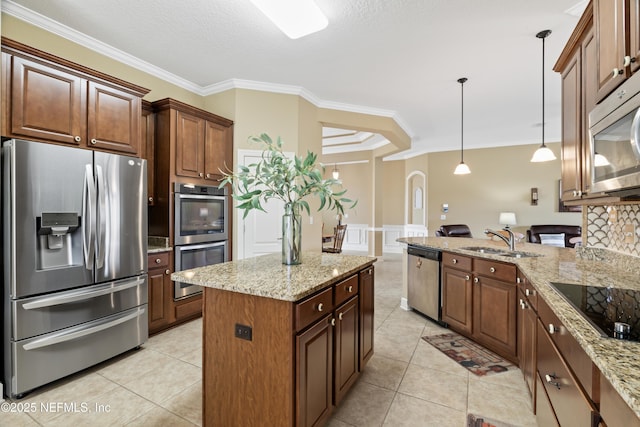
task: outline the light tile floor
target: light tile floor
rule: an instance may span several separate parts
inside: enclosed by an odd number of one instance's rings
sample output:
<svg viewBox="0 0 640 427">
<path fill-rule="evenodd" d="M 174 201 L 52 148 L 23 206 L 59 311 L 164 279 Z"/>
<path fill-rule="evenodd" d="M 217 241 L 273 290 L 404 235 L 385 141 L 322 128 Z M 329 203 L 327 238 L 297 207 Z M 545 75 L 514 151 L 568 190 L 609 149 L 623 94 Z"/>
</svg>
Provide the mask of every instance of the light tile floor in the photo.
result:
<svg viewBox="0 0 640 427">
<path fill-rule="evenodd" d="M 422 316 L 399 308 L 402 289 L 402 255 L 385 255 L 376 264 L 375 353 L 358 381 L 334 414 L 328 425 L 332 427 L 359 426 L 466 426 L 466 413 L 472 413 L 519 426 L 536 426 L 529 398 L 520 370 L 516 370 L 487 377 L 476 377 L 421 339 L 424 335 L 440 333 L 445 330 Z M 0 414 L 0 426 L 178 426 L 201 425 L 201 320 L 196 320 L 150 338 L 141 350 L 133 351 L 29 394 L 23 400 L 8 403 L 14 412 L 7 412 L 5 407 Z"/>
</svg>

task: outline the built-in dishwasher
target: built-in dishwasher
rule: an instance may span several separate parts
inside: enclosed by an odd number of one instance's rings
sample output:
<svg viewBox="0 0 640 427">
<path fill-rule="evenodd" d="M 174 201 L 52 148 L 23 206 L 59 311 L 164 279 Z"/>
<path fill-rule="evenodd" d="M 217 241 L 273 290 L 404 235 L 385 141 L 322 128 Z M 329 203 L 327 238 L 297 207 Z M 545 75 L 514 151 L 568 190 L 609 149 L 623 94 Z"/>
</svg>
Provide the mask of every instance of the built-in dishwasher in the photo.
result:
<svg viewBox="0 0 640 427">
<path fill-rule="evenodd" d="M 442 256 L 441 251 L 436 249 L 413 246 L 409 245 L 407 250 L 408 256 L 407 270 L 408 292 L 408 305 L 413 309 L 423 314 L 440 323 L 441 323 L 441 297 L 440 274 L 440 263 Z"/>
</svg>

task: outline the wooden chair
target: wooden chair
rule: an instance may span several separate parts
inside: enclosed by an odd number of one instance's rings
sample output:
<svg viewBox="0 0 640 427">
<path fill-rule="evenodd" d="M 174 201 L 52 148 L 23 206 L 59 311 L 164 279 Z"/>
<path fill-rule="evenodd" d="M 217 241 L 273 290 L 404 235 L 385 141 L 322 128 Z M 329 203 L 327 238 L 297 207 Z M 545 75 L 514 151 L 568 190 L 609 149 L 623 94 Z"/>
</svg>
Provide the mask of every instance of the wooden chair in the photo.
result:
<svg viewBox="0 0 640 427">
<path fill-rule="evenodd" d="M 333 245 L 322 248 L 322 252 L 333 253 L 341 253 L 342 249 L 343 240 L 344 238 L 347 225 L 339 225 L 334 228 Z"/>
</svg>

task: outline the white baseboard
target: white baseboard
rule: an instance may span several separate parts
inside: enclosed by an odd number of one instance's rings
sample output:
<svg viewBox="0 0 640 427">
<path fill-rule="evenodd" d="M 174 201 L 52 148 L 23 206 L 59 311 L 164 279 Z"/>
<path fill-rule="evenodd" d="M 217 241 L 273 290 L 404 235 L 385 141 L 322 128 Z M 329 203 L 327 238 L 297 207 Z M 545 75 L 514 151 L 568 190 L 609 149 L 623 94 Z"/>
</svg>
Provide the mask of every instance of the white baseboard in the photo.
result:
<svg viewBox="0 0 640 427">
<path fill-rule="evenodd" d="M 412 310 L 408 305 L 408 303 L 407 298 L 402 297 L 401 300 L 400 304 L 400 308 L 406 311 L 410 311 Z"/>
</svg>

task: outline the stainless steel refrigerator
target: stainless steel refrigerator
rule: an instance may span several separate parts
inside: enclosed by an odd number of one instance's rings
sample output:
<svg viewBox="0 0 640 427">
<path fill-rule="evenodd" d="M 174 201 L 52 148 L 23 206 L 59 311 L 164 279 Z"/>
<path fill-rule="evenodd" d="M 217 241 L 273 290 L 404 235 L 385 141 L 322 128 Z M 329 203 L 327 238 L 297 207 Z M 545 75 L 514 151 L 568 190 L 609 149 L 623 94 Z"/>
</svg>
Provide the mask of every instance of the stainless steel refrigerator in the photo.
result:
<svg viewBox="0 0 640 427">
<path fill-rule="evenodd" d="M 142 159 L 62 146 L 19 140 L 8 140 L 2 145 L 2 187 L 3 337 L 4 387 L 6 396 L 18 397 L 35 388 L 86 368 L 141 345 L 148 339 L 147 288 L 147 244 L 146 161 Z"/>
</svg>

